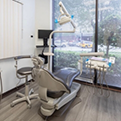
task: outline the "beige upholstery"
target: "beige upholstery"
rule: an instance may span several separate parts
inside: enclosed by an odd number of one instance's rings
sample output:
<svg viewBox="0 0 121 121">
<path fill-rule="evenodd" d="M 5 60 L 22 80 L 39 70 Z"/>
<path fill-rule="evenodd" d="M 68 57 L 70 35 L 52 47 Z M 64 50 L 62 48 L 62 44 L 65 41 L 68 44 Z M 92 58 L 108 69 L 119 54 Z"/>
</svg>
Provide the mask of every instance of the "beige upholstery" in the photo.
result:
<svg viewBox="0 0 121 121">
<path fill-rule="evenodd" d="M 34 80 L 38 82 L 39 86 L 39 95 L 41 104 L 40 108 L 40 112 L 45 116 L 51 116 L 54 112 L 54 111 L 59 109 L 64 105 L 73 99 L 76 95 L 80 87 L 80 84 L 74 83 L 72 84 L 72 79 L 74 79 L 79 73 L 78 69 L 66 68 L 67 70 L 64 69 L 58 72 L 59 73 L 63 74 L 60 76 L 59 77 L 63 76 L 67 76 L 67 79 L 68 81 L 65 81 L 60 78 L 59 78 L 49 71 L 44 68 L 43 67 L 42 59 L 40 58 L 34 58 L 32 59 L 35 66 L 32 71 L 32 76 Z M 63 75 L 64 74 L 60 72 L 62 71 L 68 71 L 67 75 Z M 76 73 L 74 70 L 77 70 Z M 58 75 L 60 74 L 55 73 Z M 64 83 L 67 82 L 68 84 Z M 70 79 L 71 82 L 69 82 Z M 71 84 L 72 86 L 70 87 Z M 73 73 L 75 72 L 75 74 Z M 72 78 L 71 76 L 72 74 Z"/>
<path fill-rule="evenodd" d="M 47 90 L 55 92 L 63 91 L 69 93 L 70 93 L 70 90 L 63 81 L 63 80 L 60 79 L 56 77 L 51 73 L 43 68 L 39 70 L 38 74 L 36 74 L 35 78 L 33 79 L 37 81 L 40 87 L 40 89 L 39 94 L 42 100 L 47 101 L 48 101 L 47 94 Z M 36 69 L 33 69 L 33 73 L 34 72 Z M 31 74 L 33 75 L 35 74 Z"/>
</svg>

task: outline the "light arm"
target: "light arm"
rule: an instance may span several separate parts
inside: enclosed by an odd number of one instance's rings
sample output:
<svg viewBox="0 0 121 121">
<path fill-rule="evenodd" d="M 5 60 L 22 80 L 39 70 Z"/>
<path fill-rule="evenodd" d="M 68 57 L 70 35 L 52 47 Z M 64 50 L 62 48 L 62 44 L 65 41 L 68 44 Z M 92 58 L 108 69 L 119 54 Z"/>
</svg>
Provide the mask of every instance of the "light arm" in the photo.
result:
<svg viewBox="0 0 121 121">
<path fill-rule="evenodd" d="M 59 15 L 64 17 L 61 17 L 63 18 L 59 20 L 59 23 L 62 24 L 69 22 L 72 24 L 73 28 L 77 28 L 76 27 L 72 20 L 70 15 L 66 9 L 62 2 L 59 2 L 60 9 L 61 15 Z M 63 16 L 64 14 L 66 16 Z"/>
<path fill-rule="evenodd" d="M 49 37 L 49 52 L 43 54 L 46 55 L 48 56 L 48 68 L 51 72 L 50 62 L 51 60 L 51 56 L 52 56 L 55 54 L 51 52 L 51 48 L 52 40 L 51 39 L 53 34 L 56 33 L 74 33 L 76 28 L 76 27 L 72 20 L 71 21 L 71 16 L 70 15 L 62 3 L 63 2 L 59 2 L 60 10 L 61 15 L 59 17 L 60 20 L 58 20 L 60 25 L 65 24 L 65 23 L 70 22 L 73 28 L 73 30 L 67 31 L 68 30 L 64 31 L 55 31 L 51 32 L 50 36 Z"/>
<path fill-rule="evenodd" d="M 66 16 L 71 17 L 65 7 L 62 2 L 59 2 L 60 10 L 61 14 L 63 12 Z M 62 12 L 61 13 L 61 11 L 62 11 Z"/>
<path fill-rule="evenodd" d="M 104 56 L 104 53 L 102 52 L 95 52 L 93 53 L 82 53 L 79 55 L 83 57 L 84 56 Z"/>
</svg>

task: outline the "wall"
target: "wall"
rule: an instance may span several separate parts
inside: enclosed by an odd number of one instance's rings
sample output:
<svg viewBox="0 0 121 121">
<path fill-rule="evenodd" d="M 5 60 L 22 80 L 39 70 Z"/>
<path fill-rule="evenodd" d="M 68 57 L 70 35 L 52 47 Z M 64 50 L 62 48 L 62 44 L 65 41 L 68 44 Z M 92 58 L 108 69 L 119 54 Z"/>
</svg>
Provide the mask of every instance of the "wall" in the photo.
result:
<svg viewBox="0 0 121 121">
<path fill-rule="evenodd" d="M 40 29 L 51 29 L 52 27 L 52 20 L 51 22 L 52 14 L 52 8 L 51 10 L 52 4 L 52 0 L 17 0 L 24 4 L 23 7 L 23 32 L 22 47 L 22 54 L 27 55 L 27 54 L 31 55 L 36 54 L 34 55 L 38 55 L 38 53 L 41 53 L 41 49 L 36 49 L 36 45 L 38 44 L 39 45 L 43 44 L 41 42 L 43 41 L 39 40 L 38 39 L 37 34 L 37 30 Z M 0 68 L 2 71 L 3 89 L 3 93 L 8 91 L 16 87 L 16 85 L 19 81 L 19 80 L 16 76 L 15 69 L 14 64 L 15 66 L 15 62 L 13 58 L 10 58 L 6 59 L 0 60 Z M 28 60 L 25 61 L 27 62 L 19 64 L 22 66 L 27 65 L 32 65 L 32 62 Z M 20 84 L 23 83 L 23 80 L 22 80 Z M 31 35 L 33 35 L 33 38 L 31 38 Z M 48 51 L 47 49 L 46 51 Z"/>
<path fill-rule="evenodd" d="M 51 10 L 52 4 L 52 0 L 35 0 L 35 7 L 36 5 L 35 10 L 35 37 L 36 45 L 43 45 L 43 40 L 42 39 L 38 39 L 38 29 L 52 29 L 52 23 L 51 25 L 52 21 L 52 18 L 51 20 L 52 16 L 52 8 Z"/>
<path fill-rule="evenodd" d="M 35 10 L 35 43 L 36 41 L 35 45 L 43 45 L 43 41 L 42 39 L 38 39 L 38 29 L 52 29 L 52 0 L 35 0 L 35 7 L 36 5 Z M 39 48 L 37 48 L 35 49 L 35 53 L 36 55 L 41 54 L 43 47 Z M 44 52 L 48 52 L 48 47 L 47 49 L 46 47 Z M 47 65 L 46 66 L 47 68 Z"/>
<path fill-rule="evenodd" d="M 52 0 L 35 0 L 35 7 L 36 5 L 35 10 L 35 39 L 36 45 L 43 45 L 43 41 L 42 39 L 38 39 L 38 29 L 52 29 L 52 18 L 51 20 L 52 16 L 52 8 L 51 10 L 52 6 Z M 36 48 L 36 55 L 40 54 L 43 48 Z M 48 52 L 48 48 L 46 48 L 45 51 Z"/>
<path fill-rule="evenodd" d="M 20 45 L 21 41 L 22 27 L 22 15 L 23 17 L 22 13 L 23 5 L 12 0 L 0 0 L 0 59 L 11 57 L 18 55 L 20 55 L 21 49 Z"/>
<path fill-rule="evenodd" d="M 34 34 L 35 36 L 35 0 L 18 0 L 24 4 L 23 7 L 23 37 L 21 41 L 22 41 L 22 54 L 28 54 L 32 55 L 34 54 L 35 44 L 35 38 Z M 12 88 L 16 87 L 16 83 L 17 84 L 19 80 L 16 78 L 15 71 L 15 66 L 14 68 L 15 62 L 13 58 L 9 58 L 7 59 L 0 60 L 0 68 L 2 71 L 3 88 L 3 92 L 5 92 L 12 89 Z M 27 60 L 25 63 L 21 63 L 21 65 L 27 65 L 25 64 L 32 65 L 32 62 Z M 31 36 L 32 34 L 34 37 L 32 39 Z"/>
</svg>

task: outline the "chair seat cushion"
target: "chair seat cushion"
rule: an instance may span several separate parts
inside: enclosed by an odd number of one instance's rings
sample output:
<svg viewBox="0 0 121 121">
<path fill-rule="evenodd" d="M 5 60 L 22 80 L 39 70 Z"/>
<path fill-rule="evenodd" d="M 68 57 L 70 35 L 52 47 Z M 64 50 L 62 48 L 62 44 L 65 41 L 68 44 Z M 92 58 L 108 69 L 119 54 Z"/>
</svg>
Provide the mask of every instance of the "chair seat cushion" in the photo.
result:
<svg viewBox="0 0 121 121">
<path fill-rule="evenodd" d="M 28 75 L 32 73 L 32 71 L 33 67 L 24 67 L 17 70 L 17 72 L 18 74 L 23 75 Z"/>
<path fill-rule="evenodd" d="M 54 75 L 57 77 L 62 79 L 70 89 L 72 82 L 74 79 L 75 78 L 80 74 L 80 71 L 78 69 L 69 67 L 65 67 L 67 68 L 63 68 L 57 71 Z"/>
<path fill-rule="evenodd" d="M 48 89 L 47 94 L 47 96 L 53 98 L 58 98 L 62 96 L 65 92 L 63 91 L 56 92 L 54 91 L 49 91 Z"/>
<path fill-rule="evenodd" d="M 76 78 L 80 73 L 81 72 L 77 69 L 68 67 L 67 68 L 63 68 L 59 70 L 55 73 L 54 74 L 55 76 L 63 80 L 68 87 L 71 88 L 72 83 L 75 77 Z M 52 98 L 57 98 L 61 97 L 64 93 L 64 91 L 57 92 L 53 92 L 48 90 L 47 92 L 47 96 L 51 97 Z"/>
</svg>

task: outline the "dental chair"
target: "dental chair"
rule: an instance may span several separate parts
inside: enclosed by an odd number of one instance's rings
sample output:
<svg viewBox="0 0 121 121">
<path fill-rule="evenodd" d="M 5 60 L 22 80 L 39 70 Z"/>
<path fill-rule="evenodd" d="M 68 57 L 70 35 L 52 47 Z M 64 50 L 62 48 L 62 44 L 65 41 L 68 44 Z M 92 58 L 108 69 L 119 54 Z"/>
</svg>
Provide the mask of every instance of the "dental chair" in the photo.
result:
<svg viewBox="0 0 121 121">
<path fill-rule="evenodd" d="M 73 82 L 74 78 L 78 76 L 80 73 L 80 71 L 74 68 L 70 68 L 70 67 L 61 69 L 55 73 L 54 74 L 49 71 L 43 67 L 43 60 L 40 58 L 36 57 L 32 59 L 33 63 L 34 63 L 35 67 L 32 71 L 32 76 L 34 80 L 38 82 L 39 86 L 39 94 L 41 105 L 39 111 L 40 111 L 42 115 L 47 117 L 52 115 L 56 109 L 57 110 L 58 110 L 66 104 L 76 97 L 77 93 L 79 90 L 81 86 L 79 83 Z"/>
</svg>

